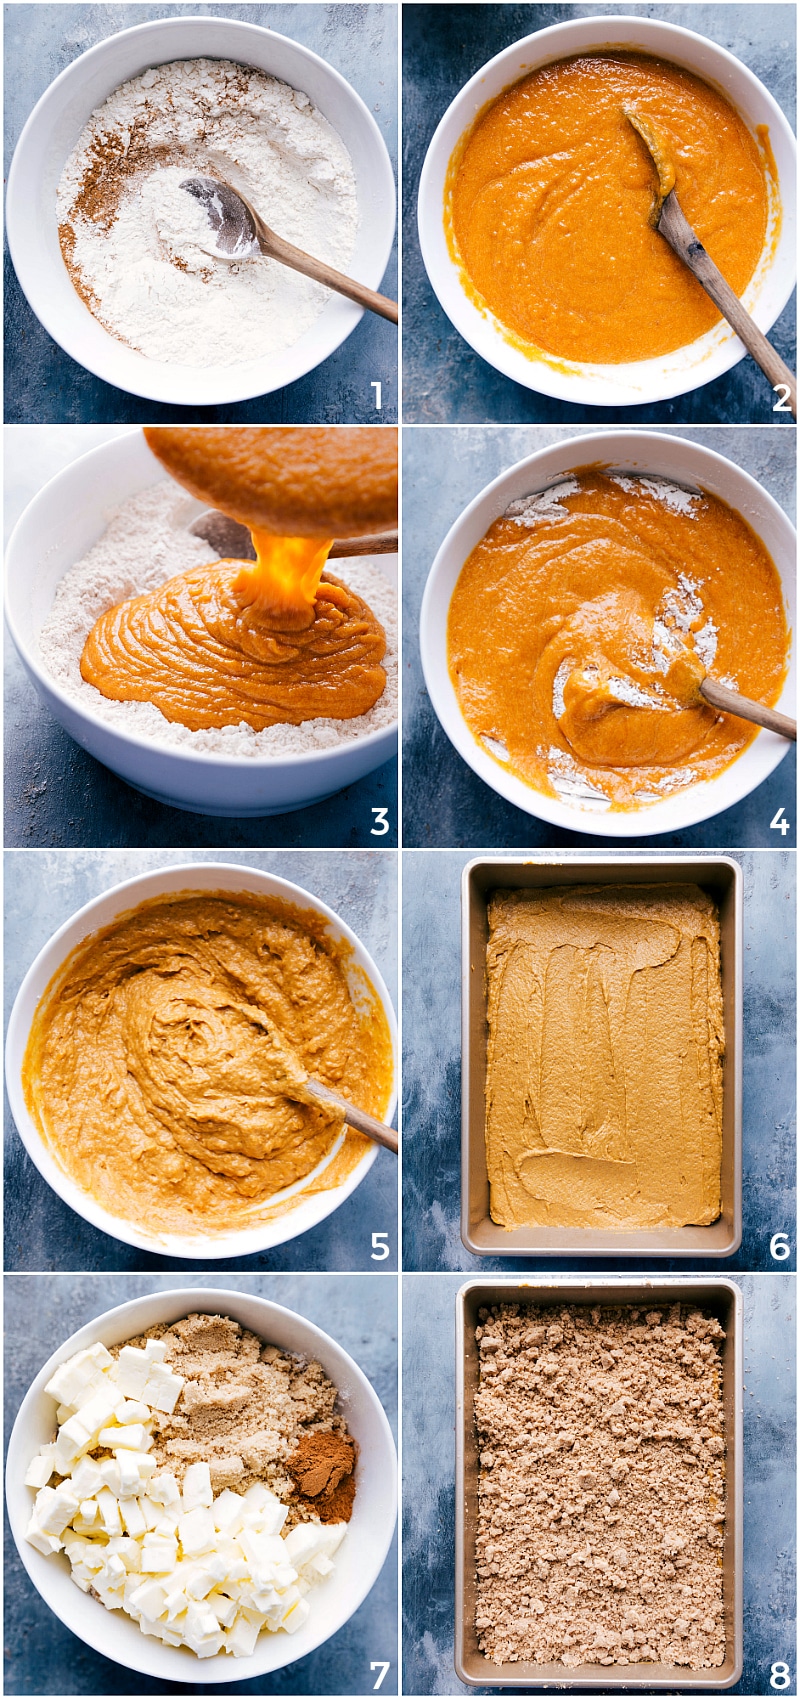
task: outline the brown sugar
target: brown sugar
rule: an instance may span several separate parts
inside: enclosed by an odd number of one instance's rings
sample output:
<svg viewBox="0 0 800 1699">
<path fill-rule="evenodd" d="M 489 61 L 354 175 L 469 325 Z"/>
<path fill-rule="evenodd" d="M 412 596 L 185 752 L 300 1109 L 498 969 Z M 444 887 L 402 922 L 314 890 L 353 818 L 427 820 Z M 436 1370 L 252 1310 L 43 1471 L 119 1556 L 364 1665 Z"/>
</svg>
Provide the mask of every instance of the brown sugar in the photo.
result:
<svg viewBox="0 0 800 1699">
<path fill-rule="evenodd" d="M 167 1347 L 166 1363 L 186 1381 L 173 1414 L 154 1413 L 152 1453 L 161 1469 L 172 1471 L 180 1482 L 191 1462 L 208 1462 L 214 1494 L 228 1488 L 240 1493 L 261 1481 L 290 1507 L 287 1527 L 301 1520 L 339 1521 L 350 1519 L 339 1507 L 345 1484 L 340 1472 L 333 1497 L 324 1500 L 328 1511 L 335 1502 L 338 1514 L 324 1514 L 318 1497 L 297 1492 L 289 1463 L 308 1442 L 321 1444 L 323 1452 L 337 1459 L 345 1453 L 350 1461 L 350 1510 L 355 1489 L 352 1473 L 356 1453 L 344 1419 L 335 1412 L 337 1389 L 317 1362 L 279 1350 L 226 1316 L 192 1314 L 170 1326 L 159 1325 L 126 1343 L 143 1348 L 147 1339 L 161 1338 Z"/>
<path fill-rule="evenodd" d="M 722 1582 L 722 1552 L 725 1516 L 725 1461 L 720 1356 L 725 1334 L 716 1317 L 686 1304 L 659 1308 L 502 1305 L 479 1313 L 480 1380 L 474 1408 L 481 1452 L 478 1497 L 476 1626 L 480 1649 L 496 1663 L 622 1664 L 659 1663 L 706 1670 L 723 1664 L 725 1652 Z"/>
</svg>

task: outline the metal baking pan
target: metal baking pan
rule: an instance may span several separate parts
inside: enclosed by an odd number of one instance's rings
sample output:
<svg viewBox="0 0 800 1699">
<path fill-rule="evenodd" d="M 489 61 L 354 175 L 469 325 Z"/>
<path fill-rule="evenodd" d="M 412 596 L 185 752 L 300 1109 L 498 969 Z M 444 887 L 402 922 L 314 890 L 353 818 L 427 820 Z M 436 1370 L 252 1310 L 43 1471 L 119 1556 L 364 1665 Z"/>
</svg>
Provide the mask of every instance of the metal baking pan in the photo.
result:
<svg viewBox="0 0 800 1699">
<path fill-rule="evenodd" d="M 596 1689 L 600 1691 L 716 1691 L 730 1688 L 741 1678 L 743 1657 L 742 1540 L 743 1512 L 743 1308 L 741 1290 L 725 1278 L 658 1277 L 625 1278 L 586 1277 L 554 1281 L 522 1280 L 470 1281 L 459 1290 L 456 1300 L 456 1500 L 455 1671 L 466 1685 L 484 1688 L 521 1688 Z M 715 1669 L 693 1670 L 671 1665 L 584 1665 L 568 1671 L 562 1664 L 495 1664 L 479 1650 L 475 1627 L 478 1443 L 474 1417 L 474 1396 L 478 1386 L 479 1352 L 475 1334 L 479 1309 L 502 1303 L 524 1303 L 563 1308 L 565 1304 L 638 1304 L 650 1307 L 680 1301 L 698 1305 L 717 1315 L 727 1335 L 722 1351 L 722 1389 L 726 1447 L 726 1517 L 722 1560 L 726 1661 Z"/>
<path fill-rule="evenodd" d="M 535 859 L 481 858 L 469 862 L 462 874 L 462 1169 L 461 1236 L 466 1249 L 476 1256 L 531 1257 L 579 1256 L 724 1258 L 736 1253 L 742 1238 L 741 1136 L 742 1116 L 742 957 L 743 909 L 741 868 L 734 859 L 717 855 L 675 856 L 650 855 Z M 509 1231 L 491 1221 L 485 1146 L 485 1079 L 487 1036 L 485 967 L 488 931 L 488 894 L 499 887 L 536 889 L 577 884 L 673 884 L 694 882 L 712 896 L 719 908 L 721 970 L 726 1048 L 723 1063 L 721 1215 L 713 1225 L 639 1231 L 620 1231 L 532 1226 Z"/>
</svg>

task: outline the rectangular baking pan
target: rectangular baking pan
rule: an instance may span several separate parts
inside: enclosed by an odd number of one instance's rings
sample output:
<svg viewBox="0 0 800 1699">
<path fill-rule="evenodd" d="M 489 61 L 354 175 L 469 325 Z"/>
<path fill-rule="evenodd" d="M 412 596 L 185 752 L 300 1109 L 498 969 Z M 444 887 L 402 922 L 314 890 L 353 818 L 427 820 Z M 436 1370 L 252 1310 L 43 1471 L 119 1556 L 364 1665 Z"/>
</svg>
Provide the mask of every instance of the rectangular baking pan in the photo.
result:
<svg viewBox="0 0 800 1699">
<path fill-rule="evenodd" d="M 717 1691 L 731 1687 L 741 1678 L 743 1655 L 743 1519 L 743 1307 L 741 1291 L 733 1281 L 718 1277 L 584 1277 L 554 1281 L 522 1280 L 469 1281 L 456 1296 L 456 1341 L 455 1670 L 461 1681 L 470 1686 L 485 1688 L 523 1688 L 596 1689 L 600 1691 Z M 504 1303 L 525 1303 L 563 1308 L 565 1304 L 636 1304 L 651 1307 L 679 1302 L 695 1304 L 715 1314 L 726 1332 L 722 1355 L 722 1388 L 726 1450 L 726 1518 L 723 1548 L 723 1596 L 725 1635 L 725 1662 L 715 1669 L 695 1670 L 669 1665 L 585 1665 L 569 1670 L 562 1664 L 496 1664 L 479 1651 L 475 1627 L 477 1502 L 479 1452 L 473 1402 L 479 1379 L 479 1351 L 475 1333 L 480 1307 Z"/>
<path fill-rule="evenodd" d="M 466 1248 L 475 1256 L 545 1258 L 558 1256 L 615 1257 L 725 1258 L 738 1251 L 742 1234 L 741 1148 L 742 1144 L 742 951 L 743 919 L 741 867 L 734 859 L 718 855 L 674 856 L 653 854 L 645 856 L 574 857 L 541 859 L 481 858 L 469 862 L 462 873 L 462 1168 L 461 1237 Z M 485 966 L 489 931 L 487 907 L 489 893 L 498 887 L 536 889 L 575 884 L 673 884 L 694 882 L 714 898 L 719 908 L 721 972 L 726 1046 L 723 1064 L 721 1215 L 714 1224 L 637 1232 L 531 1226 L 508 1231 L 491 1220 L 485 1145 L 485 1080 L 487 1037 Z"/>
</svg>

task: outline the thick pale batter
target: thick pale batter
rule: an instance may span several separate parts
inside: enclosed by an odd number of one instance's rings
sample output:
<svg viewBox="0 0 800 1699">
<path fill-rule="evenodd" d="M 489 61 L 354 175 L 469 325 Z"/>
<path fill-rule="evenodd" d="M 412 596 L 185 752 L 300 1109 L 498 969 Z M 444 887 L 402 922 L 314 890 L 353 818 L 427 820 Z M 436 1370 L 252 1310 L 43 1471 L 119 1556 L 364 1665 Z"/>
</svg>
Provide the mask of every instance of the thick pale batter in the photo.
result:
<svg viewBox="0 0 800 1699">
<path fill-rule="evenodd" d="M 719 1217 L 724 1033 L 719 961 L 719 927 L 714 903 L 698 886 L 583 887 L 495 892 L 490 899 L 487 990 L 486 1146 L 492 1220 L 510 1230 L 527 1225 L 639 1230 L 710 1224 Z"/>
<path fill-rule="evenodd" d="M 387 1108 L 391 1074 L 391 1042 L 378 995 L 368 986 L 363 1012 L 353 1005 L 343 967 L 346 948 L 332 943 L 321 916 L 265 895 L 185 892 L 140 905 L 78 947 L 43 995 L 34 1018 L 24 1060 L 23 1081 L 28 1108 L 55 1157 L 77 1185 L 114 1214 L 154 1232 L 211 1233 L 252 1226 L 266 1217 L 271 1198 L 307 1175 L 328 1154 L 342 1128 L 341 1113 L 319 1106 L 304 1089 L 308 1074 L 379 1116 Z M 320 1178 L 321 1186 L 338 1184 L 363 1156 L 365 1140 L 348 1131 L 344 1148 Z"/>
<path fill-rule="evenodd" d="M 719 320 L 720 314 L 696 280 L 649 223 L 657 177 L 646 147 L 623 113 L 624 104 L 634 107 L 659 127 L 675 165 L 677 194 L 687 219 L 735 292 L 741 296 L 764 250 L 770 216 L 769 158 L 724 97 L 694 75 L 657 58 L 616 51 L 559 60 L 516 82 L 488 106 L 460 142 L 450 163 L 445 202 L 447 235 L 469 290 L 525 350 L 581 362 L 619 363 L 654 358 L 694 342 Z"/>
<path fill-rule="evenodd" d="M 775 705 L 783 685 L 788 642 L 779 574 L 768 552 L 741 516 L 715 497 L 686 491 L 661 480 L 583 469 L 539 495 L 517 502 L 491 527 L 463 566 L 449 606 L 447 658 L 461 710 L 474 735 L 488 752 L 533 788 L 595 808 L 642 806 L 719 774 L 758 734 L 754 725 L 710 708 L 696 696 L 697 677 L 707 672 L 752 699 Z"/>
</svg>

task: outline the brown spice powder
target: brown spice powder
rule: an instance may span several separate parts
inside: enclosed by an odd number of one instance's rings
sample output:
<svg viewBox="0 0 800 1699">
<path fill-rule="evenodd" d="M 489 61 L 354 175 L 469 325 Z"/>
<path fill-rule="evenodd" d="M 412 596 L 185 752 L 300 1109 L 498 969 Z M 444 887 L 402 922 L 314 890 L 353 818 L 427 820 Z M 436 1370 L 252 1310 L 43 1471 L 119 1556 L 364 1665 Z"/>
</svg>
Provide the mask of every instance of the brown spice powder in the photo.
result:
<svg viewBox="0 0 800 1699">
<path fill-rule="evenodd" d="M 479 1312 L 480 1381 L 474 1408 L 481 1449 L 478 1501 L 476 1626 L 481 1650 L 497 1663 L 630 1664 L 661 1662 L 699 1670 L 722 1665 L 725 1654 L 722 1583 L 725 1471 L 720 1356 L 724 1332 L 715 1316 L 677 1303 L 666 1309 L 502 1306 Z"/>
<path fill-rule="evenodd" d="M 336 1434 L 317 1432 L 306 1434 L 301 1438 L 298 1449 L 288 1461 L 287 1468 L 295 1484 L 295 1502 L 316 1513 L 323 1524 L 350 1520 L 355 1494 L 354 1472 L 357 1452 L 352 1440 Z"/>
</svg>

